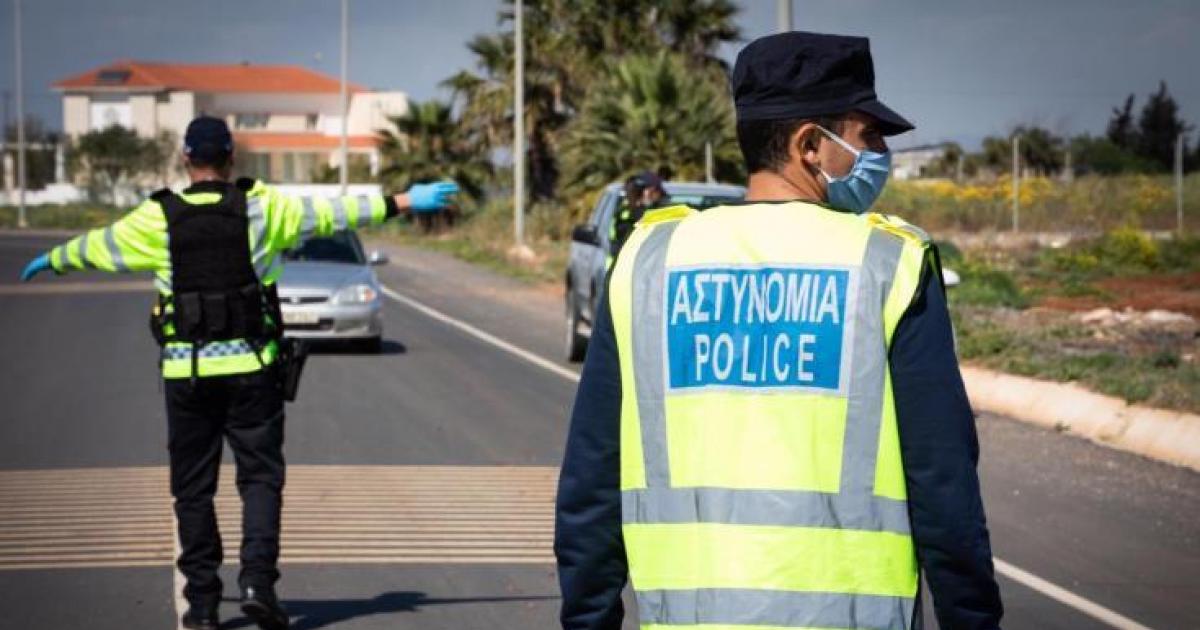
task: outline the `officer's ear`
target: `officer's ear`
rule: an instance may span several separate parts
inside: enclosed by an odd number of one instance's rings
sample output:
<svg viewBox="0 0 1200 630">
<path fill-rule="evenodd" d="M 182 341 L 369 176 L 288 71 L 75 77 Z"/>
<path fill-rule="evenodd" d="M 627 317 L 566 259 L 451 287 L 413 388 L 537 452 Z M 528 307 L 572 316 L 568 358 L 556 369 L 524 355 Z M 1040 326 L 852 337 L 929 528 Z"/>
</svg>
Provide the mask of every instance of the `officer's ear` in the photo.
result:
<svg viewBox="0 0 1200 630">
<path fill-rule="evenodd" d="M 804 122 L 796 128 L 789 143 L 789 150 L 791 160 L 797 163 L 804 164 L 810 171 L 820 165 L 818 150 L 822 135 L 817 125 L 812 122 Z"/>
</svg>

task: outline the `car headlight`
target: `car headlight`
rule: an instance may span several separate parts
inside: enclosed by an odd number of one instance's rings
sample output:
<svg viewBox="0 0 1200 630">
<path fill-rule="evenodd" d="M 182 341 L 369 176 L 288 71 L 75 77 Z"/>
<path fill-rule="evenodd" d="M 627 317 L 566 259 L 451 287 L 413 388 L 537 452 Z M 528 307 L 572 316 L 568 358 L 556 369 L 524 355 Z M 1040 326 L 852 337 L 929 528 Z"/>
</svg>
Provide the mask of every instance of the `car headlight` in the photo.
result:
<svg viewBox="0 0 1200 630">
<path fill-rule="evenodd" d="M 337 292 L 333 300 L 340 304 L 362 304 L 372 302 L 376 300 L 378 296 L 378 292 L 371 286 L 367 284 L 357 284 L 344 287 Z"/>
</svg>

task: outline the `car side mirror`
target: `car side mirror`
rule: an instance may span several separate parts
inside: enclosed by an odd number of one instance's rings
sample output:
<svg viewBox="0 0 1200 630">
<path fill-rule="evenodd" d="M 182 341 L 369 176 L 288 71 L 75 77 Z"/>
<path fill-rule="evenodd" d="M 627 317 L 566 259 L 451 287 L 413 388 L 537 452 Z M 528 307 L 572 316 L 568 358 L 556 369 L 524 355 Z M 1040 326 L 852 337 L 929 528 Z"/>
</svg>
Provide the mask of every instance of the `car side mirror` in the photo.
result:
<svg viewBox="0 0 1200 630">
<path fill-rule="evenodd" d="M 592 245 L 599 245 L 600 241 L 596 227 L 589 224 L 579 224 L 574 227 L 572 234 L 572 240 L 580 243 Z"/>
<path fill-rule="evenodd" d="M 378 250 L 370 252 L 368 259 L 368 265 L 377 266 L 388 264 L 389 258 L 386 253 Z"/>
</svg>

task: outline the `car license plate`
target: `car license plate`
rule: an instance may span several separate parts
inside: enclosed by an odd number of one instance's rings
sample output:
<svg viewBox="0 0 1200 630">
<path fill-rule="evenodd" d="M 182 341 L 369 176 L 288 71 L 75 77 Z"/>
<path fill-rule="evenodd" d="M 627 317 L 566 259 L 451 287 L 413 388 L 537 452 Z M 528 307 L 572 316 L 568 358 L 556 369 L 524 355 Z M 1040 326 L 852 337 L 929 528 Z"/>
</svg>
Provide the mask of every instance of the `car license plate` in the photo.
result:
<svg viewBox="0 0 1200 630">
<path fill-rule="evenodd" d="M 319 323 L 319 317 L 316 313 L 304 312 L 282 312 L 284 325 L 311 325 Z"/>
</svg>

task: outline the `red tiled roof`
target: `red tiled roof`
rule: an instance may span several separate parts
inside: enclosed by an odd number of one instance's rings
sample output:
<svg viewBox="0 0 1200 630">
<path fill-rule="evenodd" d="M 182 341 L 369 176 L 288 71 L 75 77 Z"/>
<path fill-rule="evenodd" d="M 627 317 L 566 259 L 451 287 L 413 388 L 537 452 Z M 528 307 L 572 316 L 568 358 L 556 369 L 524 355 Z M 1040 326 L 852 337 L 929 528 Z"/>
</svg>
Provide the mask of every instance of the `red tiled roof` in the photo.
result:
<svg viewBox="0 0 1200 630">
<path fill-rule="evenodd" d="M 330 93 L 337 93 L 340 88 L 338 79 L 300 66 L 282 65 L 220 64 L 176 64 L 143 62 L 125 60 L 98 68 L 55 82 L 54 87 L 60 90 L 71 90 L 97 88 L 118 90 L 143 88 L 176 89 L 204 92 Z M 350 84 L 349 91 L 362 91 L 362 87 Z"/>
<path fill-rule="evenodd" d="M 340 147 L 340 136 L 329 136 L 313 132 L 234 132 L 234 143 L 238 150 L 277 150 L 281 149 L 298 150 L 332 150 Z M 374 148 L 379 141 L 373 136 L 348 136 L 348 144 L 349 148 Z"/>
</svg>

